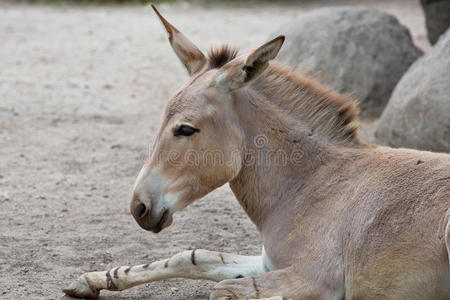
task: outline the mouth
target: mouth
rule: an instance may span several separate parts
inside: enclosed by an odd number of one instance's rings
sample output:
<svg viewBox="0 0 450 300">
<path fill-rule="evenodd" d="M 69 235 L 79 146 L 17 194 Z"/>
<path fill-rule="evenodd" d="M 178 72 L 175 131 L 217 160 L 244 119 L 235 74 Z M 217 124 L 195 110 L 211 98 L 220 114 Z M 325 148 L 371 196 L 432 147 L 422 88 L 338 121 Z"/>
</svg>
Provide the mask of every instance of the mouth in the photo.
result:
<svg viewBox="0 0 450 300">
<path fill-rule="evenodd" d="M 161 218 L 156 225 L 151 231 L 154 233 L 159 233 L 163 228 L 163 226 L 166 222 L 169 216 L 169 210 L 166 209 L 162 215 Z"/>
</svg>

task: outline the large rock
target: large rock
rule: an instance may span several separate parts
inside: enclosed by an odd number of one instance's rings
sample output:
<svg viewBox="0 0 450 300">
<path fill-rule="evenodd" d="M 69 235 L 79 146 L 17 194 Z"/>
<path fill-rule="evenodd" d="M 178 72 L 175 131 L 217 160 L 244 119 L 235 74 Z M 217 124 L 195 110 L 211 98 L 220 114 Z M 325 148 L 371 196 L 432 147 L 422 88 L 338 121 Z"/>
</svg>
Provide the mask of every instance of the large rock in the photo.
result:
<svg viewBox="0 0 450 300">
<path fill-rule="evenodd" d="M 450 24 L 450 0 L 420 0 L 424 11 L 427 30 L 428 32 L 428 38 L 431 44 L 435 44 L 438 40 L 441 34 L 442 34 L 449 28 Z"/>
<path fill-rule="evenodd" d="M 443 152 L 450 152 L 450 31 L 447 31 L 430 51 L 411 66 L 400 81 L 379 121 L 375 134 L 378 140 L 386 144 L 396 147 L 404 147 Z"/>
<path fill-rule="evenodd" d="M 339 92 L 350 93 L 357 97 L 360 102 L 361 113 L 363 117 L 376 117 L 380 115 L 388 100 L 394 87 L 406 70 L 423 53 L 413 43 L 408 29 L 401 25 L 395 17 L 370 8 L 361 8 L 343 7 L 339 8 L 324 8 L 313 11 L 286 24 L 271 35 L 286 34 L 286 42 L 277 58 L 298 70 L 311 74 L 324 83 L 333 87 Z"/>
</svg>

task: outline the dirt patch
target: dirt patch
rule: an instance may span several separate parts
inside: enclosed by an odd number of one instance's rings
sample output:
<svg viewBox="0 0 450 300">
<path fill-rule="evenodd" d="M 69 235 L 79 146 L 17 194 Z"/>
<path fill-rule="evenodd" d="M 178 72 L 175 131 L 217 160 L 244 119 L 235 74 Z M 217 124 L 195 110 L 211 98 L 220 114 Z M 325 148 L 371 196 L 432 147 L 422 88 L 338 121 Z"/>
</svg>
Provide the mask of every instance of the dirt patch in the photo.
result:
<svg viewBox="0 0 450 300">
<path fill-rule="evenodd" d="M 61 289 L 83 272 L 108 269 L 120 265 L 135 265 L 166 257 L 186 249 L 199 248 L 244 254 L 258 254 L 261 248 L 258 234 L 233 197 L 228 187 L 220 188 L 176 215 L 174 224 L 159 235 L 151 234 L 139 228 L 130 215 L 128 209 L 131 187 L 156 133 L 160 113 L 168 98 L 181 87 L 188 77 L 168 45 L 165 33 L 148 7 L 113 7 L 40 6 L 8 5 L 4 3 L 0 6 L 0 135 L 0 188 L 0 299 L 56 299 L 62 296 Z M 203 48 L 228 42 L 246 49 L 259 45 L 279 25 L 317 6 L 349 4 L 376 6 L 395 15 L 410 28 L 418 45 L 427 50 L 422 13 L 417 1 L 317 2 L 293 6 L 212 7 L 160 6 L 165 15 Z M 187 280 L 169 280 L 145 285 L 119 293 L 105 292 L 101 299 L 207 299 L 213 283 Z M 372 139 L 374 123 L 363 123 L 363 138 Z"/>
</svg>

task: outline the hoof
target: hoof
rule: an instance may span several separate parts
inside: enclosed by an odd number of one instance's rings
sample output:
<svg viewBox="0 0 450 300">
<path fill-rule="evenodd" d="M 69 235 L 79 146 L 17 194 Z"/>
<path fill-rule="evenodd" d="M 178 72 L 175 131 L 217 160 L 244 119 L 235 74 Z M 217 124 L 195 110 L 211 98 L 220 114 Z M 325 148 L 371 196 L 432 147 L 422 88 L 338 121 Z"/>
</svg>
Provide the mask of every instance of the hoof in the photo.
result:
<svg viewBox="0 0 450 300">
<path fill-rule="evenodd" d="M 79 278 L 71 283 L 67 288 L 63 289 L 63 292 L 68 295 L 71 296 L 79 298 L 85 298 L 89 299 L 96 298 L 100 295 L 98 290 L 94 290 L 94 291 L 90 288 L 87 282 L 83 277 L 79 277 Z"/>
</svg>

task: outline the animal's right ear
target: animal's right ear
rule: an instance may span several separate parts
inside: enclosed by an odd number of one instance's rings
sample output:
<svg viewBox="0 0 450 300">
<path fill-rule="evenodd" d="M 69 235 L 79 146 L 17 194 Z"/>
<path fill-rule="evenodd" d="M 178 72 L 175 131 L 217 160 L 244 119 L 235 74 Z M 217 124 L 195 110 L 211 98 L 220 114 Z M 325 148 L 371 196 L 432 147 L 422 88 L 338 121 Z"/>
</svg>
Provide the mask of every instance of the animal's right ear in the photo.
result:
<svg viewBox="0 0 450 300">
<path fill-rule="evenodd" d="M 176 28 L 165 19 L 159 12 L 153 4 L 151 6 L 161 21 L 165 28 L 169 36 L 169 40 L 172 47 L 174 51 L 178 57 L 185 66 L 191 76 L 198 72 L 206 66 L 207 60 L 204 54 L 187 38 Z"/>
<path fill-rule="evenodd" d="M 276 57 L 285 39 L 284 35 L 278 37 L 266 43 L 250 53 L 250 54 L 242 59 L 242 57 L 235 58 L 220 68 L 214 80 L 213 84 L 224 92 L 230 92 L 240 88 L 246 85 L 261 74 L 268 66 L 270 61 Z"/>
</svg>

